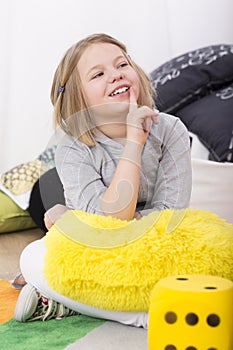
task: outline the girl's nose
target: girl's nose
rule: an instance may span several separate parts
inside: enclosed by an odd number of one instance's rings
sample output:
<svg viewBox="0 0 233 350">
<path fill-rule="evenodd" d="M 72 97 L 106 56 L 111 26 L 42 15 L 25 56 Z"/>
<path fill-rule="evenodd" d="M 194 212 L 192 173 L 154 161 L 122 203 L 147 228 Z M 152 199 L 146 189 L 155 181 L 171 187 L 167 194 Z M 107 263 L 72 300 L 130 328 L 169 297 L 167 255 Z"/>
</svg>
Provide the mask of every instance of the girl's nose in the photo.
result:
<svg viewBox="0 0 233 350">
<path fill-rule="evenodd" d="M 119 80 L 123 79 L 123 75 L 121 71 L 120 73 L 119 70 L 114 70 L 110 73 L 109 77 L 109 81 L 112 83 Z"/>
</svg>

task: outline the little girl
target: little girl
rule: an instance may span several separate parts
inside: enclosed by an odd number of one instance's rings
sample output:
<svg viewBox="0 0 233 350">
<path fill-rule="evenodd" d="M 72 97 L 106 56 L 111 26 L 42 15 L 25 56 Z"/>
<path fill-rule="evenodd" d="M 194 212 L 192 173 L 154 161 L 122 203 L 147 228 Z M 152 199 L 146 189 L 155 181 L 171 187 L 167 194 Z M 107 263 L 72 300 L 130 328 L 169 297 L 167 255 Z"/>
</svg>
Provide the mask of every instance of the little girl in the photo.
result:
<svg viewBox="0 0 233 350">
<path fill-rule="evenodd" d="M 63 185 L 66 207 L 60 205 L 52 208 L 45 214 L 45 222 L 48 229 L 66 209 L 76 209 L 100 215 L 109 215 L 124 220 L 137 219 L 153 211 L 159 211 L 168 208 L 177 209 L 188 208 L 191 190 L 191 170 L 189 137 L 186 128 L 178 118 L 159 112 L 154 105 L 155 94 L 149 78 L 127 53 L 126 48 L 121 42 L 106 34 L 94 34 L 80 41 L 69 49 L 56 70 L 51 93 L 51 99 L 54 106 L 55 123 L 64 131 L 64 135 L 57 147 L 56 156 L 56 168 Z M 117 312 L 101 310 L 82 304 L 61 295 L 50 289 L 42 273 L 44 261 L 45 248 L 43 239 L 32 243 L 23 252 L 21 258 L 21 270 L 27 283 L 21 292 L 16 306 L 15 317 L 18 321 L 44 320 L 56 317 L 63 317 L 77 312 L 118 321 L 126 324 L 147 327 L 147 313 Z M 30 264 L 31 259 L 34 263 Z"/>
</svg>

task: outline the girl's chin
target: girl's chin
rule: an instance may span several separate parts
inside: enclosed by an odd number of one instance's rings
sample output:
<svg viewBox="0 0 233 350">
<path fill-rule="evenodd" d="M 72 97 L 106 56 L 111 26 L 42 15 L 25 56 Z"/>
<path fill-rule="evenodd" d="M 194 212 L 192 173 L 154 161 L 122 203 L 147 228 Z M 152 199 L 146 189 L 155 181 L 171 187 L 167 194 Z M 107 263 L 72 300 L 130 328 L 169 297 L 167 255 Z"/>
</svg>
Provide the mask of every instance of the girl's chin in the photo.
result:
<svg viewBox="0 0 233 350">
<path fill-rule="evenodd" d="M 110 119 L 121 118 L 125 118 L 127 115 L 129 111 L 129 103 L 127 102 L 110 102 L 112 103 L 108 103 L 94 106 L 89 109 L 90 114 L 96 118 L 104 118 L 106 117 Z"/>
<path fill-rule="evenodd" d="M 120 111 L 118 112 L 127 112 L 128 114 L 129 108 L 129 103 L 127 102 L 112 102 L 114 103 L 110 103 L 108 107 L 110 112 L 112 109 L 113 113 L 114 111 L 116 112 Z"/>
</svg>

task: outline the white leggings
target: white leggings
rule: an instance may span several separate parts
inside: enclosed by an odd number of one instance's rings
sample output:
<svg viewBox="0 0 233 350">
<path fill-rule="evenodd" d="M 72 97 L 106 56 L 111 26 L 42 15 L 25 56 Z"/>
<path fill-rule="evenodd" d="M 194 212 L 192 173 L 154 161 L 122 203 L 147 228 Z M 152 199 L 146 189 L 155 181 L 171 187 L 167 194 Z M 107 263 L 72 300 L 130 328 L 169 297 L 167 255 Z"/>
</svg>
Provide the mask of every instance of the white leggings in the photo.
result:
<svg viewBox="0 0 233 350">
<path fill-rule="evenodd" d="M 35 287 L 39 292 L 48 297 L 60 303 L 73 310 L 85 315 L 104 319 L 118 322 L 124 324 L 139 327 L 148 328 L 148 312 L 126 312 L 105 310 L 96 308 L 90 306 L 76 301 L 68 298 L 56 292 L 50 288 L 47 282 L 43 273 L 44 265 L 44 258 L 46 250 L 45 244 L 43 238 L 29 244 L 23 251 L 21 255 L 20 262 L 21 271 L 24 277 L 27 282 Z"/>
</svg>

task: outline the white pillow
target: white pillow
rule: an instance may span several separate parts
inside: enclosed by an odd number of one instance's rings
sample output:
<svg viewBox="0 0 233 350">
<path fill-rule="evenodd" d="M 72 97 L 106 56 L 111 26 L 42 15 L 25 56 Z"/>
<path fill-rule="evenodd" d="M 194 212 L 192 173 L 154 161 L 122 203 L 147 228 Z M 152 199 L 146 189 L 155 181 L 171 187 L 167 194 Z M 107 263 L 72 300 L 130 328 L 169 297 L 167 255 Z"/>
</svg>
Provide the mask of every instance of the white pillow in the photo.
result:
<svg viewBox="0 0 233 350">
<path fill-rule="evenodd" d="M 226 220 L 230 223 L 233 223 L 233 163 L 228 163 L 216 162 L 203 159 L 192 158 L 192 172 L 193 170 L 192 189 L 190 205 L 191 208 L 206 210 L 215 213 Z"/>
<path fill-rule="evenodd" d="M 208 160 L 209 158 L 209 153 L 208 149 L 204 146 L 197 136 L 197 135 L 189 131 L 189 135 L 191 139 L 191 157 L 194 158 L 203 159 Z"/>
</svg>

